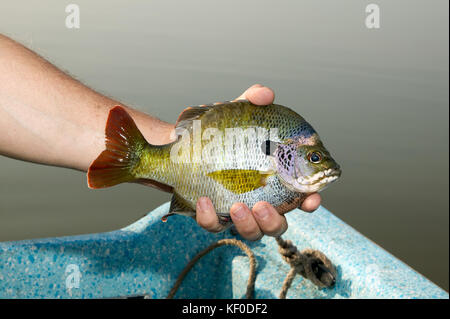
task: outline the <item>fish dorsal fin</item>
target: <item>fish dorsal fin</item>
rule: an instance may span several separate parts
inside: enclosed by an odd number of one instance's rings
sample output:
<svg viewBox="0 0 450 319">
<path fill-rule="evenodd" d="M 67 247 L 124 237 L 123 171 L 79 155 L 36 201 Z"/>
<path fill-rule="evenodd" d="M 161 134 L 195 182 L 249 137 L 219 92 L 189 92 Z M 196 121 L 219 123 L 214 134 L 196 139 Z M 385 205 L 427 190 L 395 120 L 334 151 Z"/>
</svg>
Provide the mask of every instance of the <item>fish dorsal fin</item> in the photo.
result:
<svg viewBox="0 0 450 319">
<path fill-rule="evenodd" d="M 207 175 L 223 185 L 227 189 L 234 193 L 239 194 L 249 192 L 258 188 L 266 185 L 266 179 L 275 173 L 274 171 L 267 171 L 267 172 L 256 170 L 234 169 L 228 169 L 226 170 L 221 170 L 212 172 L 207 174 Z"/>
<path fill-rule="evenodd" d="M 184 127 L 187 123 L 192 121 L 198 118 L 203 114 L 211 109 L 211 107 L 209 106 L 192 106 L 194 107 L 189 107 L 183 110 L 180 114 L 176 122 L 176 127 Z"/>
<path fill-rule="evenodd" d="M 176 127 L 186 127 L 192 121 L 199 118 L 203 114 L 216 107 L 219 106 L 242 103 L 251 103 L 246 100 L 241 99 L 241 100 L 228 101 L 222 102 L 218 102 L 209 104 L 205 104 L 197 106 L 192 106 L 188 107 L 181 112 L 176 122 Z"/>
</svg>

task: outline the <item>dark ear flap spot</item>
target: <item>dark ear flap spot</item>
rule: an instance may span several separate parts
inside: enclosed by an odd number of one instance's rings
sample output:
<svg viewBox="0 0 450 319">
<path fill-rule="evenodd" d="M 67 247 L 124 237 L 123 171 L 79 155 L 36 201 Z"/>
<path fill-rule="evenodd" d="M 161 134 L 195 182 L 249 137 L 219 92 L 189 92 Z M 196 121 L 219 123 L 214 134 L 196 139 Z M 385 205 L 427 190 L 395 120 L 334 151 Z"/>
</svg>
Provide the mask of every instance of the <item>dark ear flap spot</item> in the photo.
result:
<svg viewBox="0 0 450 319">
<path fill-rule="evenodd" d="M 261 148 L 262 152 L 266 155 L 270 156 L 274 156 L 273 155 L 278 145 L 277 143 L 270 140 L 266 140 L 266 141 L 262 143 Z"/>
</svg>

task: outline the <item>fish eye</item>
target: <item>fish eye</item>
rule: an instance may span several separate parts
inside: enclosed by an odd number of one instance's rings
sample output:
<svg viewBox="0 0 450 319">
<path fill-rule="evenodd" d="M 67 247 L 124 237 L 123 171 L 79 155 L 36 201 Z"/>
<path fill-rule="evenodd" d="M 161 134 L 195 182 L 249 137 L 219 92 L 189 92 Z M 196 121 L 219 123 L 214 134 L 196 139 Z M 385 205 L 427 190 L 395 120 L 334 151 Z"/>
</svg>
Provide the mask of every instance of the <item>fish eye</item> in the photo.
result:
<svg viewBox="0 0 450 319">
<path fill-rule="evenodd" d="M 316 164 L 321 162 L 322 158 L 322 157 L 321 153 L 317 152 L 312 152 L 308 154 L 308 160 L 311 162 Z"/>
</svg>

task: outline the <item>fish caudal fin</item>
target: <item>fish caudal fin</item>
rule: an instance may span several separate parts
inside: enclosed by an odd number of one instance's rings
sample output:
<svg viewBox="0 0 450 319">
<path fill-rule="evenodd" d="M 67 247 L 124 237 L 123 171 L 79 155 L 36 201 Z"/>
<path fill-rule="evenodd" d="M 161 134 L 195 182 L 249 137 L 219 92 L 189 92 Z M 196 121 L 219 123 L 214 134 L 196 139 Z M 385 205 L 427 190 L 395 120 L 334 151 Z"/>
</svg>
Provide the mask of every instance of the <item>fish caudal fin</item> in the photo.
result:
<svg viewBox="0 0 450 319">
<path fill-rule="evenodd" d="M 116 185 L 120 183 L 132 181 L 135 179 L 132 173 L 133 168 L 139 159 L 139 155 L 147 143 L 145 139 L 135 124 L 133 120 L 123 107 L 116 106 L 110 110 L 105 131 L 105 140 L 106 148 L 90 166 L 87 175 L 88 186 L 94 189 L 108 187 Z"/>
</svg>

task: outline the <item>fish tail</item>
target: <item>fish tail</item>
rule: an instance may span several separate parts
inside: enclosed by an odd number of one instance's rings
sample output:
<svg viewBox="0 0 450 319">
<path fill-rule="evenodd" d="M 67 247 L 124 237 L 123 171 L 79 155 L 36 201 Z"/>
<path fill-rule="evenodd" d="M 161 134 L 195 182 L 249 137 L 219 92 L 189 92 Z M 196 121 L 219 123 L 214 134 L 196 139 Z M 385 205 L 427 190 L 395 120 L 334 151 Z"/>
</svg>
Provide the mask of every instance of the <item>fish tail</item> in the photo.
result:
<svg viewBox="0 0 450 319">
<path fill-rule="evenodd" d="M 133 169 L 139 161 L 143 149 L 148 144 L 130 116 L 122 106 L 115 106 L 110 110 L 105 131 L 105 140 L 106 148 L 89 167 L 87 174 L 88 187 L 95 189 L 113 186 L 125 182 L 129 182 L 136 179 L 133 173 Z"/>
</svg>

